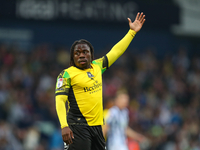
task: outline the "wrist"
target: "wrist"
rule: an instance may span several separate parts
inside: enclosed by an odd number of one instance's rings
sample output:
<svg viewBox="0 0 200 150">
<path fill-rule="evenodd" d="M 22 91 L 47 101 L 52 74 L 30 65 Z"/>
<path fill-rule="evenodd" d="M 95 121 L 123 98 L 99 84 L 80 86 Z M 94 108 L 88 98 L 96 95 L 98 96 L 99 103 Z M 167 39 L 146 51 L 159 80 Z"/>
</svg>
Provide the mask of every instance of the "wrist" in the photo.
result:
<svg viewBox="0 0 200 150">
<path fill-rule="evenodd" d="M 69 127 L 67 123 L 66 125 L 62 125 L 61 128 L 62 129 L 66 127 Z"/>
<path fill-rule="evenodd" d="M 128 33 L 132 35 L 134 37 L 136 35 L 136 31 L 135 31 L 131 29 L 130 29 Z"/>
</svg>

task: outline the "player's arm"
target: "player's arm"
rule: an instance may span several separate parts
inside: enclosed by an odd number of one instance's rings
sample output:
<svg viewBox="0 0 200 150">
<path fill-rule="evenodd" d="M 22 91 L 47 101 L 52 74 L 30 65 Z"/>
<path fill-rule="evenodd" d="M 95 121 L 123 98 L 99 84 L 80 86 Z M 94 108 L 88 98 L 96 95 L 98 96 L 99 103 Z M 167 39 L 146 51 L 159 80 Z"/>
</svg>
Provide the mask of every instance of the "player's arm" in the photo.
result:
<svg viewBox="0 0 200 150">
<path fill-rule="evenodd" d="M 102 131 L 103 133 L 105 139 L 106 137 L 108 132 L 110 128 L 111 127 L 107 124 L 103 125 L 102 126 Z"/>
<path fill-rule="evenodd" d="M 128 137 L 139 142 L 143 142 L 143 141 L 147 140 L 147 138 L 139 133 L 133 130 L 128 126 L 126 129 L 126 133 L 127 137 Z"/>
<path fill-rule="evenodd" d="M 109 67 L 123 54 L 128 47 L 135 35 L 142 27 L 145 21 L 145 15 L 142 13 L 138 13 L 136 17 L 134 22 L 132 22 L 130 18 L 128 18 L 130 30 L 128 32 L 123 38 L 122 40 L 121 40 L 115 45 L 114 46 L 107 54 L 106 57 L 107 55 L 108 63 L 108 67 Z"/>
<path fill-rule="evenodd" d="M 104 115 L 104 122 L 105 120 L 104 124 L 105 123 L 102 128 L 103 134 L 105 138 L 106 138 L 108 131 L 109 133 L 110 128 L 112 128 L 112 123 L 113 125 L 116 120 L 115 113 L 112 113 L 114 112 L 109 109 L 107 111 L 108 112 L 104 111 L 105 112 L 106 112 Z"/>
<path fill-rule="evenodd" d="M 71 144 L 72 143 L 72 139 L 70 138 L 74 138 L 73 136 L 73 132 L 71 130 L 68 126 L 67 119 L 66 120 L 67 113 L 66 115 L 67 110 L 66 109 L 66 105 L 65 105 L 68 98 L 68 96 L 64 95 L 57 95 L 55 99 L 56 99 L 56 109 L 59 120 L 61 125 L 62 133 L 62 137 L 64 142 L 68 144 Z"/>
<path fill-rule="evenodd" d="M 70 144 L 72 143 L 72 139 L 70 138 L 74 138 L 73 136 L 73 132 L 71 130 L 68 126 L 67 120 L 66 118 L 67 114 L 66 103 L 68 100 L 68 96 L 70 84 L 70 80 L 59 75 L 61 77 L 58 77 L 56 87 L 55 96 L 56 110 L 61 126 L 62 132 L 62 136 L 63 140 L 66 144 Z"/>
<path fill-rule="evenodd" d="M 67 112 L 66 106 L 66 102 L 68 98 L 68 96 L 66 95 L 56 95 L 55 99 L 56 101 L 56 109 L 58 117 L 60 122 L 61 128 L 68 127 L 66 116 L 67 116 L 66 112 Z"/>
</svg>

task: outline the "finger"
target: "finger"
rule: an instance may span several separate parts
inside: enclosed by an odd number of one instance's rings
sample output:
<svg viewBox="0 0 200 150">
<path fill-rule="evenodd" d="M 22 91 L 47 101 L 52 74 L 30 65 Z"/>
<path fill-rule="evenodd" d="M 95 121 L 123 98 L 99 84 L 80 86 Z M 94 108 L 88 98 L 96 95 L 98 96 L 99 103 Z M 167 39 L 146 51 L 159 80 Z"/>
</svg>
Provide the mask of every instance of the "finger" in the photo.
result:
<svg viewBox="0 0 200 150">
<path fill-rule="evenodd" d="M 129 18 L 127 18 L 130 24 L 131 23 L 132 23 L 131 19 Z"/>
<path fill-rule="evenodd" d="M 68 141 L 67 137 L 65 136 L 63 136 L 63 141 L 67 144 L 69 144 Z"/>
<path fill-rule="evenodd" d="M 146 20 L 147 19 L 143 19 L 142 24 L 143 25 Z"/>
<path fill-rule="evenodd" d="M 72 140 L 70 136 L 68 135 L 64 136 L 63 137 L 63 141 L 68 144 L 71 144 L 72 142 Z"/>
<path fill-rule="evenodd" d="M 140 20 L 141 24 L 145 18 L 145 15 L 143 15 L 142 19 Z"/>
<path fill-rule="evenodd" d="M 139 18 L 140 13 L 138 12 L 136 17 L 135 20 L 138 20 Z"/>
<path fill-rule="evenodd" d="M 139 22 L 142 18 L 143 14 L 143 12 L 142 12 L 139 17 Z"/>
<path fill-rule="evenodd" d="M 68 139 L 68 136 L 64 136 L 63 139 L 64 141 L 68 141 L 69 137 Z"/>
<path fill-rule="evenodd" d="M 73 139 L 74 139 L 74 136 L 72 131 L 70 134 Z"/>
<path fill-rule="evenodd" d="M 74 143 L 72 142 L 72 138 L 69 136 L 68 140 L 69 144 L 70 144 Z"/>
</svg>

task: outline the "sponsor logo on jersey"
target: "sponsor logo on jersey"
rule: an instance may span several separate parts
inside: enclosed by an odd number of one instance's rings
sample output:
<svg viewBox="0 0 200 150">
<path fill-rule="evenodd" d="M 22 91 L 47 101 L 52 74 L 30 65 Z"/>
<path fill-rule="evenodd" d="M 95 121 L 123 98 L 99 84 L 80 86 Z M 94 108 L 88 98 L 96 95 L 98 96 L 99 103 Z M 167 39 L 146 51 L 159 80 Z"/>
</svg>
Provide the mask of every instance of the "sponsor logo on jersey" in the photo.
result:
<svg viewBox="0 0 200 150">
<path fill-rule="evenodd" d="M 92 80 L 96 82 L 92 84 L 94 85 L 90 87 L 84 87 L 84 91 L 86 92 L 90 92 L 88 93 L 90 94 L 100 91 L 102 86 L 102 83 L 98 83 L 98 82 L 96 79 L 95 81 L 93 77 L 95 76 L 93 75 L 89 72 L 87 72 L 88 77 L 92 79 Z"/>
<path fill-rule="evenodd" d="M 96 80 L 96 83 L 92 84 L 94 85 L 90 87 L 84 87 L 84 91 L 86 92 L 96 90 L 102 86 L 102 83 L 98 83 Z"/>
</svg>

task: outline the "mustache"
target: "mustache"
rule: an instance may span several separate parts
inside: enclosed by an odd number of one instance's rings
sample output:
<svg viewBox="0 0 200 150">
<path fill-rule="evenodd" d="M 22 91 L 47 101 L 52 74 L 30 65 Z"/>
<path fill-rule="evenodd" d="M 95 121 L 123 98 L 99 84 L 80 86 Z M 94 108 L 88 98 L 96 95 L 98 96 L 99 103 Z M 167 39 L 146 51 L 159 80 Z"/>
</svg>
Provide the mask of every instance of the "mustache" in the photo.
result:
<svg viewBox="0 0 200 150">
<path fill-rule="evenodd" d="M 89 60 L 85 59 L 79 59 L 78 62 L 87 62 Z"/>
</svg>

